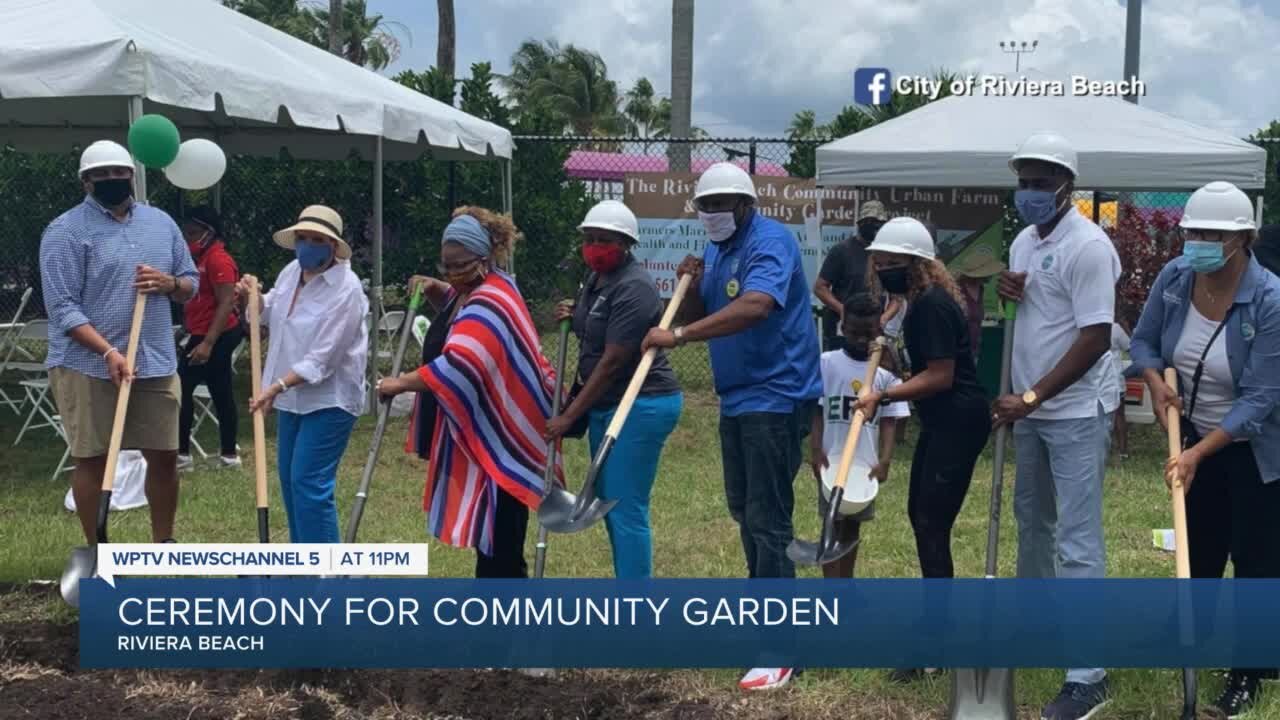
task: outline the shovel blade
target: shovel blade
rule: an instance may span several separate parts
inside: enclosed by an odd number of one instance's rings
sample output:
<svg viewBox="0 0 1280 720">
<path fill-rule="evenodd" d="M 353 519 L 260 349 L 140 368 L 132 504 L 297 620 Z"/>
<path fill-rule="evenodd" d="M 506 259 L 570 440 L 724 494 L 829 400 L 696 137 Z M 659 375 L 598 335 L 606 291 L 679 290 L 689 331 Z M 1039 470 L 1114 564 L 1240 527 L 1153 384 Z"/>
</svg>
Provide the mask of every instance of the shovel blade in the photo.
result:
<svg viewBox="0 0 1280 720">
<path fill-rule="evenodd" d="M 81 579 L 96 577 L 96 549 L 90 545 L 75 548 L 60 579 L 60 591 L 63 598 L 71 607 L 79 609 L 79 587 Z"/>
<path fill-rule="evenodd" d="M 948 720 L 1016 720 L 1017 714 L 1014 699 L 1014 680 L 1013 671 L 1009 669 L 954 669 L 952 673 L 951 701 Z"/>
<path fill-rule="evenodd" d="M 851 552 L 859 544 L 859 538 L 846 543 L 836 543 L 828 550 L 824 552 L 818 543 L 795 539 L 787 546 L 786 555 L 793 563 L 803 566 L 820 566 L 838 560 Z"/>
<path fill-rule="evenodd" d="M 617 504 L 617 500 L 611 500 L 607 501 L 597 498 L 578 513 L 573 513 L 574 507 L 570 506 L 568 514 L 557 514 L 552 518 L 545 520 L 540 507 L 539 516 L 540 523 L 550 531 L 565 534 L 580 532 L 592 526 L 602 518 Z"/>
<path fill-rule="evenodd" d="M 563 527 L 568 524 L 573 515 L 578 499 L 574 494 L 561 487 L 552 487 L 542 500 L 538 510 L 538 519 L 540 524 L 550 530 L 560 532 L 556 527 Z"/>
</svg>

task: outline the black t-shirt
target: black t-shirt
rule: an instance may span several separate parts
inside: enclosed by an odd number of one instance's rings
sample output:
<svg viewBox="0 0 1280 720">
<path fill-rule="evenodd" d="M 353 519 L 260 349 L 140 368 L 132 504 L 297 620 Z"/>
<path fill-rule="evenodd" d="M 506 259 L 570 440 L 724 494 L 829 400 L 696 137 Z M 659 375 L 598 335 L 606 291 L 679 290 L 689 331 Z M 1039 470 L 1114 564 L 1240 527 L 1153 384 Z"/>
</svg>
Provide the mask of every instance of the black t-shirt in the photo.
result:
<svg viewBox="0 0 1280 720">
<path fill-rule="evenodd" d="M 1271 224 L 1260 227 L 1258 240 L 1253 249 L 1258 260 L 1264 267 L 1273 273 L 1280 275 L 1280 224 Z"/>
<path fill-rule="evenodd" d="M 612 380 L 606 392 L 598 402 L 596 407 L 611 407 L 620 401 L 641 359 L 640 347 L 647 332 L 660 322 L 663 306 L 651 275 L 629 255 L 622 265 L 608 276 L 589 275 L 575 309 L 572 328 L 580 343 L 578 378 L 585 383 L 603 356 L 606 344 L 624 345 L 633 352 L 632 358 Z M 665 354 L 659 351 L 641 388 L 640 395 L 662 395 L 678 392 L 679 384 Z"/>
<path fill-rule="evenodd" d="M 903 326 L 905 343 L 913 375 L 923 372 L 930 360 L 955 359 L 953 384 L 951 389 L 926 399 L 914 401 L 923 425 L 937 427 L 954 419 L 960 411 L 966 412 L 987 407 L 987 399 L 978 379 L 970 345 L 969 333 L 963 310 L 942 287 L 933 286 L 909 303 Z"/>
<path fill-rule="evenodd" d="M 824 260 L 819 272 L 819 278 L 831 284 L 831 290 L 839 302 L 844 303 L 853 295 L 865 289 L 865 276 L 867 264 L 867 254 L 865 248 L 857 238 L 851 238 L 832 247 Z M 838 314 L 824 305 L 822 312 L 823 335 L 828 338 L 841 336 L 838 324 Z"/>
</svg>

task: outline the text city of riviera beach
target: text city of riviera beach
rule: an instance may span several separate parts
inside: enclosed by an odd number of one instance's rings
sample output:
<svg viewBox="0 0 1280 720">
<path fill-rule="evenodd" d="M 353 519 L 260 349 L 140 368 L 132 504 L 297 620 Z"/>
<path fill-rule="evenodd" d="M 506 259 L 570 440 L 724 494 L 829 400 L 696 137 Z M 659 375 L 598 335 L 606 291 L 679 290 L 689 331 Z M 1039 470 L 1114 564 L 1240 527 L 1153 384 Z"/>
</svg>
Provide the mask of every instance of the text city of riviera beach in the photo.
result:
<svg viewBox="0 0 1280 720">
<path fill-rule="evenodd" d="M 921 75 L 900 75 L 893 79 L 892 91 L 905 95 L 922 95 L 936 101 L 941 95 L 945 86 L 951 95 L 963 96 L 974 95 L 1006 97 L 1062 97 L 1069 93 L 1074 96 L 1119 97 L 1147 95 L 1145 83 L 1137 78 L 1115 81 L 1096 81 L 1080 75 L 1071 75 L 1069 83 L 1058 80 L 1035 80 L 1022 76 L 1012 79 L 1002 75 L 969 75 L 955 78 L 949 82 Z"/>
</svg>

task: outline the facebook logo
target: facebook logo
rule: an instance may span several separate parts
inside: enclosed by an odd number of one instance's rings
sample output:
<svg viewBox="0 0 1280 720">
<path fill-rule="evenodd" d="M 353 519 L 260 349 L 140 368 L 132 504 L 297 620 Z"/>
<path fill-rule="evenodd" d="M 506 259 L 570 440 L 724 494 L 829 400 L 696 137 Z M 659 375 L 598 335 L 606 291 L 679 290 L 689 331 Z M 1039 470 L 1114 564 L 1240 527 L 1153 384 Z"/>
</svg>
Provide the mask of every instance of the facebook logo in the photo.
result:
<svg viewBox="0 0 1280 720">
<path fill-rule="evenodd" d="M 892 77 L 890 71 L 885 68 L 859 68 L 855 70 L 854 85 L 854 98 L 856 103 L 862 105 L 880 105 L 889 103 L 892 97 Z"/>
</svg>

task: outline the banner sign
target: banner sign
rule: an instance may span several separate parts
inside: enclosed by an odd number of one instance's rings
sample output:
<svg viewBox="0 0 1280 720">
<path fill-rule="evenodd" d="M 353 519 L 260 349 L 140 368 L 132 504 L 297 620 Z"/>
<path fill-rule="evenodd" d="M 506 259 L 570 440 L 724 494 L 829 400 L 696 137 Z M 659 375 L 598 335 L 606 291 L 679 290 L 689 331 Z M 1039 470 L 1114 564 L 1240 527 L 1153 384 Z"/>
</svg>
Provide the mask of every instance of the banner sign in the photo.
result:
<svg viewBox="0 0 1280 720">
<path fill-rule="evenodd" d="M 84 668 L 206 668 L 743 667 L 1275 667 L 1280 664 L 1280 623 L 1275 622 L 1275 598 L 1280 595 L 1280 581 L 1119 579 L 1091 580 L 752 580 L 678 579 L 622 581 L 591 579 L 518 580 L 291 578 L 116 578 L 116 588 L 96 579 L 81 581 L 80 660 Z"/>
<path fill-rule="evenodd" d="M 756 211 L 787 226 L 796 237 L 802 252 L 807 280 L 811 286 L 829 248 L 856 234 L 856 220 L 861 201 L 877 200 L 884 204 L 889 217 L 908 216 L 933 223 L 936 227 L 939 258 L 949 264 L 971 248 L 987 246 L 999 259 L 1001 252 L 1001 230 L 1005 193 L 992 189 L 891 187 L 858 189 L 837 187 L 817 188 L 814 180 L 771 176 L 753 176 L 757 194 Z M 701 256 L 708 241 L 691 201 L 698 176 L 678 173 L 631 173 L 624 175 L 624 201 L 639 218 L 640 240 L 633 251 L 653 276 L 662 297 L 669 298 L 675 288 L 675 270 L 686 255 Z M 819 194 L 822 198 L 821 239 L 816 236 Z"/>
</svg>

